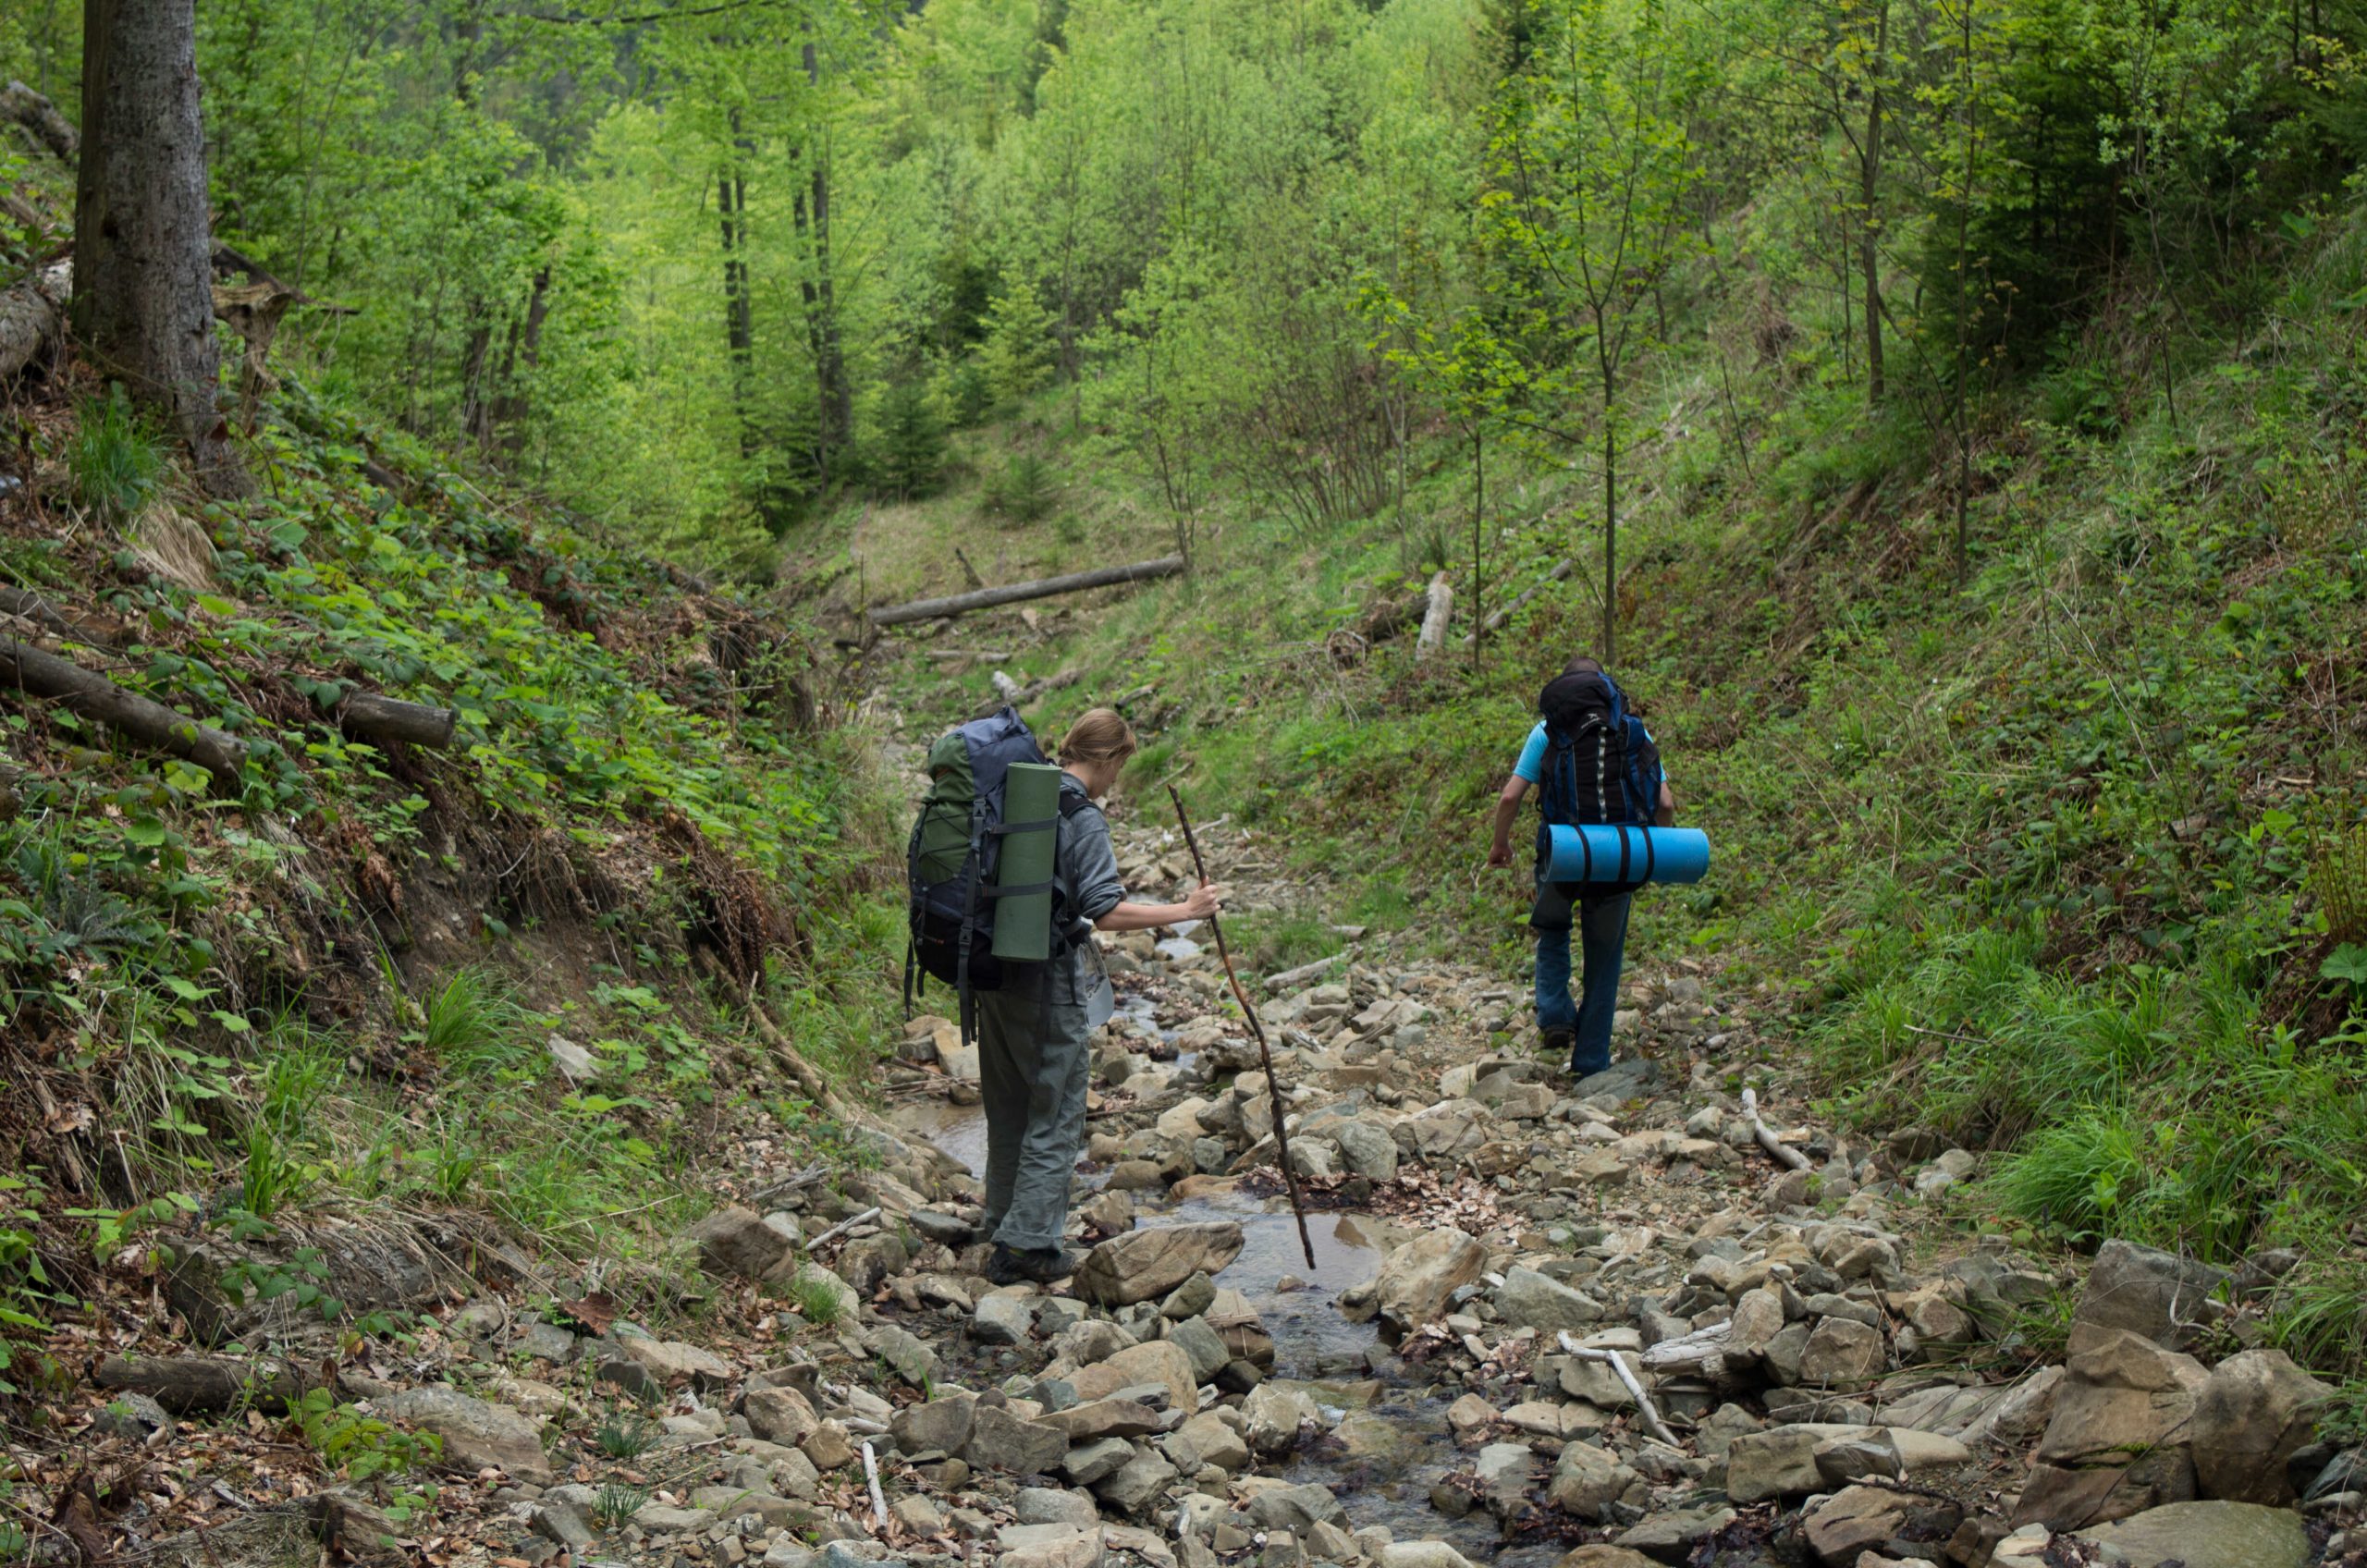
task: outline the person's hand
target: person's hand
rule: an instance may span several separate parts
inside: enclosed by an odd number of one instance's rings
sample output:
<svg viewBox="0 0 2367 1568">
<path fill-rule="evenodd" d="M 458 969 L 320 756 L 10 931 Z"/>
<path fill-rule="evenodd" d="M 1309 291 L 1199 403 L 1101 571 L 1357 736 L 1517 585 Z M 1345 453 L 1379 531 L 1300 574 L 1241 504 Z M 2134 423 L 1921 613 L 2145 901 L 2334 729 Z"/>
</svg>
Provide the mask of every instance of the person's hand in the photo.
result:
<svg viewBox="0 0 2367 1568">
<path fill-rule="evenodd" d="M 1510 843 L 1499 841 L 1491 845 L 1487 859 L 1487 865 L 1492 869 L 1507 869 L 1513 864 Z"/>
<path fill-rule="evenodd" d="M 1184 900 L 1183 906 L 1184 919 L 1198 920 L 1208 919 L 1220 913 L 1223 899 L 1228 895 L 1230 889 L 1220 884 L 1203 882 Z"/>
</svg>

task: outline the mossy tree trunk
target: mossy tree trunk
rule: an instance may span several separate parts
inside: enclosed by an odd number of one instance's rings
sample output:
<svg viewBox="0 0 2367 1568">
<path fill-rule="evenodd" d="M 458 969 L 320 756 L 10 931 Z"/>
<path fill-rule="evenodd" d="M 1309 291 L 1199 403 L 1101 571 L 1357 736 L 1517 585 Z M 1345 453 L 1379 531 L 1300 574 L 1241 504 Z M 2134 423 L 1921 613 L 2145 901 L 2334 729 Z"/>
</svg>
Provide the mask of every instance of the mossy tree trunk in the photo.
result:
<svg viewBox="0 0 2367 1568">
<path fill-rule="evenodd" d="M 219 355 L 215 337 L 207 174 L 196 61 L 194 0 L 85 0 L 84 116 L 76 215 L 72 325 L 95 366 L 161 413 L 188 448 L 201 480 L 215 494 L 242 494 L 248 486 L 216 403 Z"/>
</svg>

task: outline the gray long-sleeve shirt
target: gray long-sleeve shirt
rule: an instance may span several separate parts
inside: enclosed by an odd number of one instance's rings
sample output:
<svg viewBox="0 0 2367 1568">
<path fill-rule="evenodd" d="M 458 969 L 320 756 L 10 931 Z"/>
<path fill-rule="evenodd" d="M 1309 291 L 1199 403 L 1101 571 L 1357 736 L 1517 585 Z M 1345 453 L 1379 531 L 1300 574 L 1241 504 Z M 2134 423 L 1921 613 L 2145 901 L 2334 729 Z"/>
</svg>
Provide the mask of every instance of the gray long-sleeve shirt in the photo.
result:
<svg viewBox="0 0 2367 1568">
<path fill-rule="evenodd" d="M 1073 775 L 1063 773 L 1059 785 L 1063 795 L 1085 802 L 1066 815 L 1058 836 L 1057 876 L 1065 892 L 1070 912 L 1088 924 L 1098 920 L 1125 899 L 1127 893 L 1120 875 L 1106 818 Z"/>
</svg>

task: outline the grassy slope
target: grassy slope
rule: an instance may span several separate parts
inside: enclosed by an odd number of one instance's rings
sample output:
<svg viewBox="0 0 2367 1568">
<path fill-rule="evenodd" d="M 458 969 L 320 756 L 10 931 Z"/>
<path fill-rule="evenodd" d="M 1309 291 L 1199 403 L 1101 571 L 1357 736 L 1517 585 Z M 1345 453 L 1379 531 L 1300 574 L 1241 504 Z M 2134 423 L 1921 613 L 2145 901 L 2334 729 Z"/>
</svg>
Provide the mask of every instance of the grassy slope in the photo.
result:
<svg viewBox="0 0 2367 1568">
<path fill-rule="evenodd" d="M 2367 770 L 2367 537 L 2353 476 L 2361 445 L 2354 323 L 2367 224 L 2328 224 L 2263 320 L 2177 344 L 2165 386 L 2152 345 L 2092 333 L 2042 379 L 1994 393 L 1981 415 L 1968 581 L 1955 581 L 1952 484 L 1914 408 L 1866 420 L 1860 390 L 1807 349 L 1752 359 L 1762 300 L 1710 299 L 1637 392 L 1619 667 L 1663 739 L 1686 817 L 1711 829 L 1720 856 L 1711 884 L 1646 900 L 1635 937 L 1640 951 L 1704 953 L 1783 997 L 1834 1100 L 1870 1125 L 1922 1121 L 2011 1155 L 1975 1203 L 2069 1239 L 2120 1232 L 2225 1258 L 2276 1243 L 2309 1255 L 2278 1328 L 2307 1361 L 2360 1366 L 2358 1206 L 2367 1150 L 2357 990 L 2324 976 L 2331 856 L 2360 818 Z M 1156 685 L 1131 708 L 1152 730 L 1134 784 L 1181 777 L 1203 804 L 1273 828 L 1302 865 L 1338 881 L 1328 916 L 1411 923 L 1427 944 L 1483 952 L 1514 974 L 1525 951 L 1514 900 L 1478 874 L 1485 813 L 1546 674 L 1593 639 L 1600 601 L 1583 582 L 1541 598 L 1483 658 L 1417 669 L 1403 642 L 1343 668 L 1324 642 L 1379 595 L 1402 594 L 1445 554 L 1469 605 L 1468 470 L 1441 439 L 1394 515 L 1305 534 L 1238 491 L 1221 508 L 1195 580 L 1115 597 L 1096 614 L 1047 614 L 1041 648 L 1009 620 L 961 623 L 946 644 L 1015 652 L 1014 671 L 1085 673 L 1039 715 L 1053 729 L 1085 702 Z M 950 541 L 1018 568 L 1150 554 L 1157 507 L 1116 466 L 1073 458 L 1073 495 L 1117 528 L 998 523 L 970 482 L 900 512 L 901 566 L 874 575 L 874 601 L 954 586 Z M 1599 562 L 1590 475 L 1500 455 L 1483 585 L 1501 603 L 1573 546 Z M 908 707 L 941 715 L 987 699 L 986 668 L 905 660 L 896 680 Z M 1276 959 L 1319 949 L 1320 925 L 1301 920 L 1270 940 Z M 2331 896 L 2367 903 L 2356 868 Z M 1797 343 L 1824 331 L 1803 299 Z M 991 431 L 973 466 L 997 464 Z"/>
<path fill-rule="evenodd" d="M 1 703 L 0 1053 L 12 1084 L 38 1084 L 41 1105 L 12 1092 L 0 1121 L 0 1315 L 19 1330 L 144 1259 L 198 1206 L 272 1222 L 304 1211 L 461 1205 L 485 1210 L 535 1244 L 631 1260 L 660 1252 L 754 1153 L 783 1161 L 837 1139 L 746 1032 L 750 990 L 812 1060 L 853 1078 L 887 1035 L 893 894 L 881 869 L 891 831 L 864 747 L 840 728 L 797 626 L 492 496 L 396 433 L 287 389 L 248 452 L 261 492 L 251 502 L 200 506 L 164 474 L 142 494 L 154 448 L 137 430 L 108 429 L 74 369 L 19 408 L 37 431 L 37 491 L 0 512 L 0 581 L 44 591 L 125 651 L 77 657 L 251 742 L 245 777 L 228 787 L 35 701 Z M 325 706 L 352 685 L 459 708 L 452 750 L 381 752 L 342 736 Z M 176 583 L 141 558 L 132 542 L 174 539 L 204 580 Z M 589 1049 L 599 1075 L 575 1086 L 551 1067 L 558 1036 Z M 673 1291 L 662 1269 L 614 1272 L 625 1292 Z"/>
</svg>

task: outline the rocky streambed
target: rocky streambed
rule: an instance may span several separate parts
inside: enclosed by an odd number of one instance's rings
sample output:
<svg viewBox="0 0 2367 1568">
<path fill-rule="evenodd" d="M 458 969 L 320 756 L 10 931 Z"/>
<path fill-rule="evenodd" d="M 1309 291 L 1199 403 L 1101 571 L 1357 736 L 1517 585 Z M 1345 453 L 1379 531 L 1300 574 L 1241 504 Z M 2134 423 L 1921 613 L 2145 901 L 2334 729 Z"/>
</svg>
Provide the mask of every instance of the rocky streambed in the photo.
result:
<svg viewBox="0 0 2367 1568">
<path fill-rule="evenodd" d="M 1086 1266 L 1057 1288 L 991 1286 L 977 1222 L 975 1061 L 942 1020 L 916 1019 L 881 1085 L 890 1108 L 843 1169 L 748 1182 L 761 1202 L 723 1204 L 685 1240 L 717 1302 L 708 1317 L 652 1329 L 515 1287 L 448 1311 L 411 1360 L 338 1375 L 357 1410 L 441 1439 L 456 1487 L 432 1546 L 351 1498 L 312 1501 L 300 1542 L 514 1568 L 625 1561 L 681 1568 L 928 1568 L 993 1561 L 1016 1568 L 1459 1568 L 2079 1563 L 2270 1568 L 2361 1561 L 2367 1456 L 2319 1436 L 2330 1390 L 2254 1341 L 2283 1258 L 2263 1255 L 2232 1275 L 2118 1242 L 2078 1261 L 2031 1256 L 1963 1223 L 1951 1205 L 1980 1161 L 1918 1127 L 1862 1139 L 1807 1121 L 1752 1019 L 1753 997 L 1723 997 L 1684 965 L 1639 970 L 1612 1072 L 1573 1084 L 1519 1049 L 1521 999 L 1488 975 L 1392 958 L 1382 943 L 1261 995 L 1316 1253 L 1310 1267 L 1279 1192 L 1272 1091 L 1207 952 L 1125 940 L 1109 953 L 1126 1004 L 1099 1043 L 1077 1214 Z M 1171 843 L 1136 831 L 1121 839 L 1130 881 L 1154 888 L 1183 875 Z M 142 1547 L 179 1562 L 229 1563 L 239 1537 L 179 1533 Z M 115 1440 L 153 1444 L 136 1368 L 116 1378 Z M 1213 827 L 1208 847 L 1237 863 L 1252 847 Z M 244 1558 L 291 1561 L 284 1530 Z M 1247 880 L 1245 900 L 1294 895 Z"/>
</svg>

